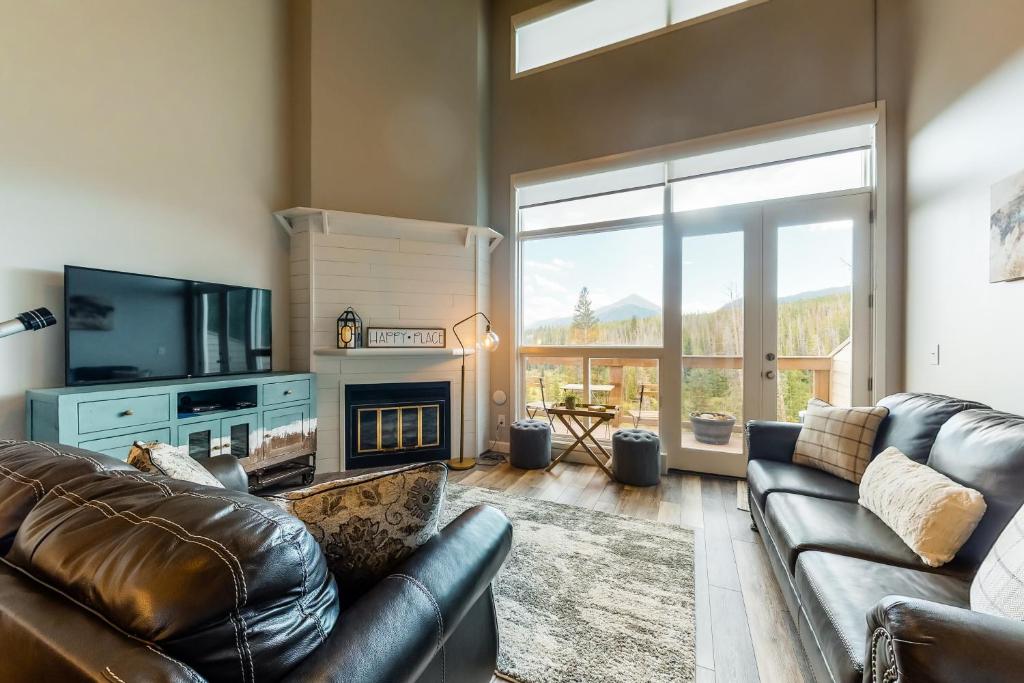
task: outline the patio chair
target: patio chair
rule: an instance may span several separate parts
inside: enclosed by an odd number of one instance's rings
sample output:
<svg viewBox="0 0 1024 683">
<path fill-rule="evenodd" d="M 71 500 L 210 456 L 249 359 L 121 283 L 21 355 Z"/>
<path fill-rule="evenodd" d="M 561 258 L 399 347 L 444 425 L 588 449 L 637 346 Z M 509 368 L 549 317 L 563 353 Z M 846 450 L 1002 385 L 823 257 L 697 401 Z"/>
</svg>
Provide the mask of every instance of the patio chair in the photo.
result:
<svg viewBox="0 0 1024 683">
<path fill-rule="evenodd" d="M 658 410 L 643 410 L 643 405 L 645 397 L 650 397 L 658 394 L 659 389 L 659 385 L 655 384 L 639 384 L 639 392 L 638 405 L 636 410 L 629 410 L 628 413 L 632 419 L 634 429 L 638 429 L 641 423 L 644 422 L 657 424 L 658 418 Z"/>
<path fill-rule="evenodd" d="M 543 412 L 553 430 L 554 430 L 553 420 L 548 410 L 556 405 L 554 402 L 548 402 L 545 397 L 544 379 L 543 375 L 536 379 L 536 382 L 539 387 L 540 391 L 541 400 L 526 403 L 526 409 L 529 419 L 537 419 L 537 415 Z M 532 386 L 532 382 L 528 381 L 527 386 Z"/>
</svg>

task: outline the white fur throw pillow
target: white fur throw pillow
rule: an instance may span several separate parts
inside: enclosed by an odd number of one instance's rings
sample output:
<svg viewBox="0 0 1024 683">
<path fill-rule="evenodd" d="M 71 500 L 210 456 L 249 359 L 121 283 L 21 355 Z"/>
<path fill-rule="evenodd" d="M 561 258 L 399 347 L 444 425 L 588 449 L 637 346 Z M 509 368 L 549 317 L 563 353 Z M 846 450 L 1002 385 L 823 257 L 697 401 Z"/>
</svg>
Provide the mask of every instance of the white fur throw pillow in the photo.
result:
<svg viewBox="0 0 1024 683">
<path fill-rule="evenodd" d="M 859 503 L 876 515 L 890 528 L 929 566 L 938 567 L 950 561 L 971 535 L 987 509 L 983 496 L 977 491 L 960 485 L 926 465 L 913 461 L 896 448 L 890 447 L 878 455 L 867 467 L 859 486 Z"/>
<path fill-rule="evenodd" d="M 127 459 L 128 463 L 143 472 L 163 475 L 171 478 L 217 488 L 224 488 L 223 484 L 218 480 L 196 460 L 189 456 L 187 448 L 156 442 L 135 442 Z"/>
<path fill-rule="evenodd" d="M 992 615 L 1024 621 L 1024 508 L 1021 508 L 1006 526 L 981 564 L 970 588 L 970 603 L 972 610 Z"/>
</svg>

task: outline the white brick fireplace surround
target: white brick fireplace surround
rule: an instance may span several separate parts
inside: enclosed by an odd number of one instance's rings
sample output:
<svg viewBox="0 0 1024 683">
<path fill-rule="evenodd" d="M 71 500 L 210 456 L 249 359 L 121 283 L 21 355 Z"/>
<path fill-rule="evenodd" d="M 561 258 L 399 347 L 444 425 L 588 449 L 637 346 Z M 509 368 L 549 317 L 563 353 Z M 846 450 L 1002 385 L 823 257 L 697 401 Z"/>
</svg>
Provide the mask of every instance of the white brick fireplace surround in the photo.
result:
<svg viewBox="0 0 1024 683">
<path fill-rule="evenodd" d="M 480 309 L 489 314 L 490 253 L 502 237 L 489 228 L 297 207 L 274 214 L 291 236 L 291 369 L 318 373 L 318 473 L 345 470 L 345 387 L 350 384 L 450 381 L 452 455 L 457 457 L 461 359 L 451 325 Z M 337 317 L 350 305 L 363 320 L 363 326 L 446 327 L 448 349 L 336 349 Z M 474 456 L 486 450 L 489 430 L 477 428 L 486 422 L 490 390 L 487 353 L 472 353 L 466 357 L 466 457 Z M 470 352 L 483 328 L 469 323 L 458 330 Z"/>
</svg>

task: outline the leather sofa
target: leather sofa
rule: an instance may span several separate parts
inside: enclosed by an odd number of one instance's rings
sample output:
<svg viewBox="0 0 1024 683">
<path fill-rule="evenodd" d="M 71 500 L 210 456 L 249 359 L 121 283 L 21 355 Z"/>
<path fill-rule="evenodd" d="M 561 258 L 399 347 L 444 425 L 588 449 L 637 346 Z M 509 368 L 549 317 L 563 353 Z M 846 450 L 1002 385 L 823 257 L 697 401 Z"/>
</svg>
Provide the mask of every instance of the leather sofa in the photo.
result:
<svg viewBox="0 0 1024 683">
<path fill-rule="evenodd" d="M 245 491 L 245 476 L 228 455 L 204 463 L 227 487 L 216 489 L 138 472 L 120 460 L 65 446 L 0 440 L 0 681 L 231 681 L 489 682 L 497 657 L 497 633 L 491 582 L 511 548 L 511 525 L 501 512 L 483 505 L 466 511 L 380 582 L 361 595 L 351 596 L 331 575 L 318 545 L 299 520 Z"/>
<path fill-rule="evenodd" d="M 876 436 L 874 454 L 894 445 L 906 455 L 983 494 L 988 508 L 978 527 L 951 563 L 935 569 L 926 565 L 876 516 L 858 505 L 858 486 L 832 475 L 790 462 L 801 425 L 759 421 L 748 422 L 748 488 L 751 513 L 816 680 L 836 683 L 946 681 L 1018 681 L 1024 679 L 1024 623 L 971 612 L 968 596 L 973 575 L 996 539 L 1024 501 L 1024 417 L 994 411 L 981 404 L 938 395 L 902 393 L 879 401 L 891 411 Z"/>
</svg>

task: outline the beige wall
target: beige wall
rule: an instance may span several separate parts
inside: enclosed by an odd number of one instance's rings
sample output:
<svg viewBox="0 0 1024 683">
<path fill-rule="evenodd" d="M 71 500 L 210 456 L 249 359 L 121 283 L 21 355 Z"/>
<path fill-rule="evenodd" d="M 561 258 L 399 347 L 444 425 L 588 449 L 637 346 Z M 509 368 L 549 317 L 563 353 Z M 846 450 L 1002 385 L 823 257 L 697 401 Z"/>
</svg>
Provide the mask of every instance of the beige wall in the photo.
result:
<svg viewBox="0 0 1024 683">
<path fill-rule="evenodd" d="M 218 0 L 214 2 L 172 2 L 156 0 L 91 0 L 87 2 L 0 1 L 0 319 L 44 304 L 62 316 L 62 266 L 72 264 L 270 287 L 274 293 L 275 368 L 287 367 L 287 239 L 269 213 L 289 202 L 288 160 L 287 23 L 285 2 L 272 0 Z M 17 438 L 23 432 L 23 390 L 63 384 L 63 331 L 60 327 L 0 340 L 0 436 Z"/>
<path fill-rule="evenodd" d="M 470 224 L 485 222 L 486 207 L 480 200 L 484 167 L 485 131 L 484 122 L 485 6 L 484 0 L 299 0 L 299 13 L 308 4 L 308 44 L 298 43 L 299 62 L 309 60 L 309 140 L 297 140 L 297 178 L 308 176 L 308 188 L 300 188 L 297 195 L 316 207 L 364 213 Z"/>
<path fill-rule="evenodd" d="M 511 174 L 786 120 L 872 101 L 874 96 L 873 39 L 874 18 L 871 0 L 777 0 L 516 80 L 509 80 L 510 15 L 541 3 L 536 0 L 497 0 L 492 8 L 491 226 L 507 235 L 509 227 L 510 181 Z M 902 347 L 900 319 L 902 242 L 900 152 L 889 155 L 889 226 L 891 310 L 889 374 L 891 387 L 900 386 Z M 903 2 L 895 0 L 882 5 L 880 96 L 889 102 L 889 148 L 899 150 L 902 114 L 898 52 Z M 509 277 L 511 246 L 506 240 L 495 254 L 492 308 L 498 330 L 511 331 Z M 499 352 L 492 365 L 492 388 L 510 389 L 510 356 Z"/>
<path fill-rule="evenodd" d="M 990 0 L 980 3 L 964 3 L 957 0 L 913 0 L 910 25 L 907 181 L 908 232 L 906 369 L 908 389 L 939 392 L 987 402 L 997 408 L 1024 414 L 1024 393 L 1020 387 L 1024 372 L 1024 282 L 988 283 L 990 192 L 991 185 L 1024 169 L 1024 11 L 1019 0 Z M 940 344 L 940 365 L 929 365 L 928 351 Z"/>
</svg>

